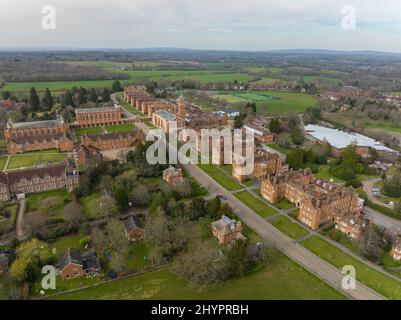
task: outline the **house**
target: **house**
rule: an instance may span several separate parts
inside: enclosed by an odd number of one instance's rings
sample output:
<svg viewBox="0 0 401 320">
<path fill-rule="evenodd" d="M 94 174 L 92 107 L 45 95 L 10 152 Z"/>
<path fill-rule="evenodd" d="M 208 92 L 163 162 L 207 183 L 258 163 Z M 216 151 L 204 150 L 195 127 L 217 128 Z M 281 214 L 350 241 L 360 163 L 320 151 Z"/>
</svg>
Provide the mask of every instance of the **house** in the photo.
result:
<svg viewBox="0 0 401 320">
<path fill-rule="evenodd" d="M 67 280 L 76 278 L 84 276 L 99 276 L 101 273 L 101 267 L 100 262 L 95 252 L 88 252 L 81 255 L 80 251 L 76 249 L 71 249 L 69 248 L 61 255 L 58 268 L 63 279 L 63 280 Z"/>
<path fill-rule="evenodd" d="M 163 180 L 169 184 L 171 185 L 175 185 L 180 184 L 184 182 L 184 174 L 182 169 L 180 168 L 176 168 L 172 166 L 163 171 Z"/>
<path fill-rule="evenodd" d="M 94 148 L 90 146 L 85 146 L 81 144 L 76 144 L 74 147 L 74 153 L 76 164 L 79 166 L 83 166 L 86 170 L 96 168 L 103 160 L 103 156 L 101 152 L 95 148 Z"/>
<path fill-rule="evenodd" d="M 83 266 L 83 270 L 84 276 L 100 276 L 101 274 L 101 267 L 100 262 L 95 252 L 88 252 L 82 255 Z"/>
<path fill-rule="evenodd" d="M 392 250 L 391 248 L 390 255 L 391 257 L 396 260 L 401 260 L 401 238 L 397 238 L 393 243 Z"/>
<path fill-rule="evenodd" d="M 246 240 L 246 237 L 242 235 L 242 224 L 239 220 L 238 222 L 228 217 L 223 215 L 221 219 L 212 223 L 212 230 L 213 236 L 219 240 L 219 243 L 224 245 L 229 244 L 236 240 Z"/>
<path fill-rule="evenodd" d="M 68 249 L 60 256 L 59 265 L 59 270 L 63 280 L 73 279 L 84 276 L 83 265 L 83 260 L 80 251 L 75 249 Z"/>
<path fill-rule="evenodd" d="M 130 218 L 124 221 L 124 231 L 126 236 L 129 241 L 133 242 L 138 241 L 143 239 L 145 234 L 145 230 L 143 225 L 141 221 L 136 217 L 130 217 Z"/>
<path fill-rule="evenodd" d="M 5 274 L 8 270 L 8 263 L 9 263 L 7 255 L 4 253 L 0 253 L 0 275 Z"/>
</svg>

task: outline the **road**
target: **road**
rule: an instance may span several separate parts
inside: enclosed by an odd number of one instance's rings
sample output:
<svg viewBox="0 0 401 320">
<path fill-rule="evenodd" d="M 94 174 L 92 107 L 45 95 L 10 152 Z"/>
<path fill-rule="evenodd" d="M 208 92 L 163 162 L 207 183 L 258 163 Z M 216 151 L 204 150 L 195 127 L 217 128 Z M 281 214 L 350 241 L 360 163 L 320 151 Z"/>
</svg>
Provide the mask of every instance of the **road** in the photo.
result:
<svg viewBox="0 0 401 320">
<path fill-rule="evenodd" d="M 255 231 L 263 238 L 271 242 L 280 250 L 290 258 L 295 261 L 307 270 L 318 277 L 350 298 L 358 300 L 381 300 L 385 298 L 371 289 L 358 282 L 355 290 L 344 290 L 340 284 L 344 276 L 338 269 L 326 262 L 303 247 L 278 230 L 256 213 L 245 205 L 233 195 L 222 187 L 214 180 L 198 167 L 194 165 L 186 165 L 185 167 L 189 174 L 193 177 L 205 188 L 212 193 L 224 195 L 238 217 L 246 224 Z"/>
<path fill-rule="evenodd" d="M 26 209 L 26 199 L 24 198 L 19 201 L 18 212 L 16 223 L 16 236 L 19 241 L 24 240 L 23 222 Z"/>
<path fill-rule="evenodd" d="M 341 285 L 342 280 L 344 276 L 341 271 L 315 255 L 281 232 L 244 204 L 232 194 L 225 189 L 197 166 L 189 164 L 184 166 L 190 175 L 194 178 L 206 189 L 213 194 L 219 194 L 226 197 L 235 214 L 247 225 L 260 235 L 263 238 L 274 244 L 278 249 L 307 270 L 351 299 L 360 300 L 385 300 L 386 298 L 373 290 L 358 282 L 354 290 L 344 290 Z M 146 133 L 149 129 L 145 124 L 141 124 L 140 128 Z"/>
</svg>

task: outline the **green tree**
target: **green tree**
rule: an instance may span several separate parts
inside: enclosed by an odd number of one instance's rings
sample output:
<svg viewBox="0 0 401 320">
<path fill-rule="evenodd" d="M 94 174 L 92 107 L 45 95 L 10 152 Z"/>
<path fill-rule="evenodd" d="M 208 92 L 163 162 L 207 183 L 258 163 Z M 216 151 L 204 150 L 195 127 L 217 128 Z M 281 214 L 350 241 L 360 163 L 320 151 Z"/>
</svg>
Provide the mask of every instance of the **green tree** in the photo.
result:
<svg viewBox="0 0 401 320">
<path fill-rule="evenodd" d="M 114 92 L 118 92 L 123 90 L 123 88 L 120 81 L 117 80 L 113 82 L 112 87 L 112 91 Z"/>
<path fill-rule="evenodd" d="M 106 246 L 112 253 L 112 259 L 110 264 L 112 268 L 118 271 L 122 271 L 125 264 L 125 254 L 128 250 L 129 242 L 124 232 L 124 227 L 121 221 L 117 220 L 118 219 L 113 219 L 107 224 L 106 228 L 107 238 L 107 242 Z"/>
<path fill-rule="evenodd" d="M 37 93 L 34 87 L 33 86 L 30 90 L 30 104 L 33 111 L 38 111 L 40 108 L 40 101 Z"/>
<path fill-rule="evenodd" d="M 96 102 L 94 103 L 98 102 L 98 98 L 99 98 L 98 94 L 94 88 L 93 87 L 90 91 L 89 96 L 89 100 L 92 102 Z"/>
<path fill-rule="evenodd" d="M 270 132 L 273 133 L 279 134 L 281 131 L 281 127 L 280 120 L 277 118 L 275 118 L 270 121 L 269 128 Z"/>
<path fill-rule="evenodd" d="M 102 92 L 102 93 L 101 97 L 103 102 L 109 102 L 111 99 L 109 90 L 106 88 L 104 88 Z"/>
<path fill-rule="evenodd" d="M 304 167 L 304 151 L 300 148 L 293 148 L 289 153 L 287 157 L 287 162 L 290 166 L 292 168 L 296 170 L 297 170 Z"/>
<path fill-rule="evenodd" d="M 50 91 L 49 88 L 46 88 L 45 93 L 43 100 L 43 104 L 46 110 L 50 110 L 53 106 L 54 104 L 54 100 Z"/>
<path fill-rule="evenodd" d="M 67 90 L 65 94 L 64 95 L 62 102 L 62 105 L 63 107 L 72 106 L 74 107 L 75 105 L 74 104 L 73 97 L 70 90 Z"/>
</svg>

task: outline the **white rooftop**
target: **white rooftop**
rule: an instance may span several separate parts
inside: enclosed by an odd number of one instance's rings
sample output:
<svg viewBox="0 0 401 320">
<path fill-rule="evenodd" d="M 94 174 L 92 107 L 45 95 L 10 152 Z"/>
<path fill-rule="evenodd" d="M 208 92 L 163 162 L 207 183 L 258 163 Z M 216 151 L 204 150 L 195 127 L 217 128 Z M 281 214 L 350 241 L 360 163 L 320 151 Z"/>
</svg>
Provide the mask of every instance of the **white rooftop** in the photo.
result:
<svg viewBox="0 0 401 320">
<path fill-rule="evenodd" d="M 311 136 L 320 141 L 327 140 L 330 145 L 338 149 L 342 149 L 353 143 L 358 146 L 365 147 L 369 147 L 378 151 L 383 151 L 392 153 L 396 153 L 398 152 L 387 147 L 383 144 L 378 141 L 358 133 L 340 131 L 340 130 L 310 124 L 304 128 Z"/>
</svg>

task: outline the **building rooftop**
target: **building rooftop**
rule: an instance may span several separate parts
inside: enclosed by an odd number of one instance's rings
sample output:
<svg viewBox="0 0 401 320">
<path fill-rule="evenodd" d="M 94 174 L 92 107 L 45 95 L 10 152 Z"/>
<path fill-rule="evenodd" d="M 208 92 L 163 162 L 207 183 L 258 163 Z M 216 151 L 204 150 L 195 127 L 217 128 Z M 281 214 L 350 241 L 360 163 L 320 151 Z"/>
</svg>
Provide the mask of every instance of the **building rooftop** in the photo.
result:
<svg viewBox="0 0 401 320">
<path fill-rule="evenodd" d="M 314 138 L 320 141 L 327 140 L 330 145 L 338 149 L 342 149 L 348 146 L 353 143 L 361 147 L 369 147 L 378 151 L 381 151 L 393 153 L 397 153 L 398 152 L 387 147 L 383 144 L 378 141 L 358 133 L 346 132 L 335 129 L 310 124 L 304 128 L 307 133 Z"/>
<path fill-rule="evenodd" d="M 112 112 L 116 111 L 116 107 L 98 107 L 94 108 L 76 108 L 75 110 L 76 114 L 81 113 L 90 113 L 107 112 Z"/>
<path fill-rule="evenodd" d="M 58 120 L 48 120 L 44 121 L 36 121 L 26 122 L 12 123 L 12 128 L 15 129 L 35 128 L 43 128 L 56 127 L 62 125 L 62 121 Z"/>
<path fill-rule="evenodd" d="M 176 120 L 176 116 L 172 113 L 166 110 L 161 109 L 161 110 L 156 111 L 155 114 L 163 119 L 167 121 L 172 121 Z"/>
</svg>

